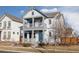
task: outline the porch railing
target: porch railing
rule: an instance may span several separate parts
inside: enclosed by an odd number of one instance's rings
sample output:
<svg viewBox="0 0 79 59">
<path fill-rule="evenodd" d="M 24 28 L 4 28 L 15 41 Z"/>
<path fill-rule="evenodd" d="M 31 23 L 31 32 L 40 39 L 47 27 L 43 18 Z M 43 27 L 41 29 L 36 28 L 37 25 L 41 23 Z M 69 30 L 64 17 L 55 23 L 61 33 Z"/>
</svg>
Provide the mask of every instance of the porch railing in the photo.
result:
<svg viewBox="0 0 79 59">
<path fill-rule="evenodd" d="M 35 28 L 33 29 L 37 28 L 37 29 L 41 28 L 45 28 L 46 26 L 46 24 L 44 23 L 34 23 L 34 27 L 32 24 L 26 24 L 25 23 L 24 28 L 28 29 L 32 29 Z"/>
</svg>

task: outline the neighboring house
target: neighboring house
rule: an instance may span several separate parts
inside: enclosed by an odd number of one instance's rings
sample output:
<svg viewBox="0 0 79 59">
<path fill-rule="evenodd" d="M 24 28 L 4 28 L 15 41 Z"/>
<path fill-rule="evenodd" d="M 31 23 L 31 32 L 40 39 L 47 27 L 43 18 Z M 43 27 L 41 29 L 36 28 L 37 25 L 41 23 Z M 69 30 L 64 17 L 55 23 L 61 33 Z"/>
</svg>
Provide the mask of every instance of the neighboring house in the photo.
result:
<svg viewBox="0 0 79 59">
<path fill-rule="evenodd" d="M 19 42 L 20 40 L 20 28 L 23 24 L 22 25 L 22 20 L 10 14 L 6 14 L 0 17 L 0 41 L 6 41 L 15 42 Z"/>
<path fill-rule="evenodd" d="M 53 37 L 55 33 L 54 33 L 56 29 L 55 28 L 55 27 L 59 28 L 58 27 L 63 29 L 59 30 L 62 31 L 64 30 L 64 20 L 63 15 L 59 12 L 45 13 L 43 13 L 37 10 L 38 9 L 33 9 L 28 11 L 27 10 L 27 14 L 26 12 L 25 15 L 23 17 L 23 26 L 24 36 L 23 36 L 25 44 L 26 43 L 32 43 L 30 44 L 39 43 L 45 43 L 54 44 L 55 42 L 55 41 L 54 37 Z M 59 39 L 58 41 L 60 41 Z"/>
</svg>

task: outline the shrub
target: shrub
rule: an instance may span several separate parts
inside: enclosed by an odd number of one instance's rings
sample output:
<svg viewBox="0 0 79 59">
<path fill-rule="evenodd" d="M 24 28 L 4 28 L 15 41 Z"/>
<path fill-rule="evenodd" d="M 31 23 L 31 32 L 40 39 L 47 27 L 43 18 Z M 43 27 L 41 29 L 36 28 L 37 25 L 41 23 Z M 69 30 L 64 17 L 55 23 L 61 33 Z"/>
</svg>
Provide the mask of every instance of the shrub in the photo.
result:
<svg viewBox="0 0 79 59">
<path fill-rule="evenodd" d="M 45 46 L 47 44 L 41 43 L 39 43 L 39 46 Z"/>
<path fill-rule="evenodd" d="M 32 45 L 29 43 L 23 43 L 23 47 L 30 47 Z"/>
</svg>

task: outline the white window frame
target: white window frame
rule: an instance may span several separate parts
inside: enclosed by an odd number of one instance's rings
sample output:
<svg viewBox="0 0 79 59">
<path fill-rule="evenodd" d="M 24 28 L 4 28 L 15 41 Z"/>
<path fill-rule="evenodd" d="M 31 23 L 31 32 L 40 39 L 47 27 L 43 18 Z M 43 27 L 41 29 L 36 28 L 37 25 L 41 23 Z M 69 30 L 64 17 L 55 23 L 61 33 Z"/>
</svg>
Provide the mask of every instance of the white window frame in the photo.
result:
<svg viewBox="0 0 79 59">
<path fill-rule="evenodd" d="M 8 29 L 12 28 L 11 27 L 11 21 L 8 21 Z"/>
<path fill-rule="evenodd" d="M 8 31 L 8 37 L 7 38 L 8 40 L 11 39 L 11 33 L 12 32 Z"/>
</svg>

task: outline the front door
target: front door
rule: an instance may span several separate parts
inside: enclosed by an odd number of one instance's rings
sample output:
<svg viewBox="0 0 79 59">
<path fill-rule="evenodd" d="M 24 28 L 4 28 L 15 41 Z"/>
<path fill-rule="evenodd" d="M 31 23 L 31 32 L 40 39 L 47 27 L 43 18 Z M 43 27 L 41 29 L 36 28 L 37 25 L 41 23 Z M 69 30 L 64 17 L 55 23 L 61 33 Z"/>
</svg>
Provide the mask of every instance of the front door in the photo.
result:
<svg viewBox="0 0 79 59">
<path fill-rule="evenodd" d="M 39 33 L 37 31 L 35 34 L 35 42 L 39 42 Z"/>
<path fill-rule="evenodd" d="M 35 42 L 37 42 L 42 43 L 43 39 L 43 32 L 41 31 L 36 31 L 35 34 Z"/>
<path fill-rule="evenodd" d="M 43 32 L 41 31 L 39 31 L 39 42 L 42 43 L 43 39 Z"/>
</svg>

